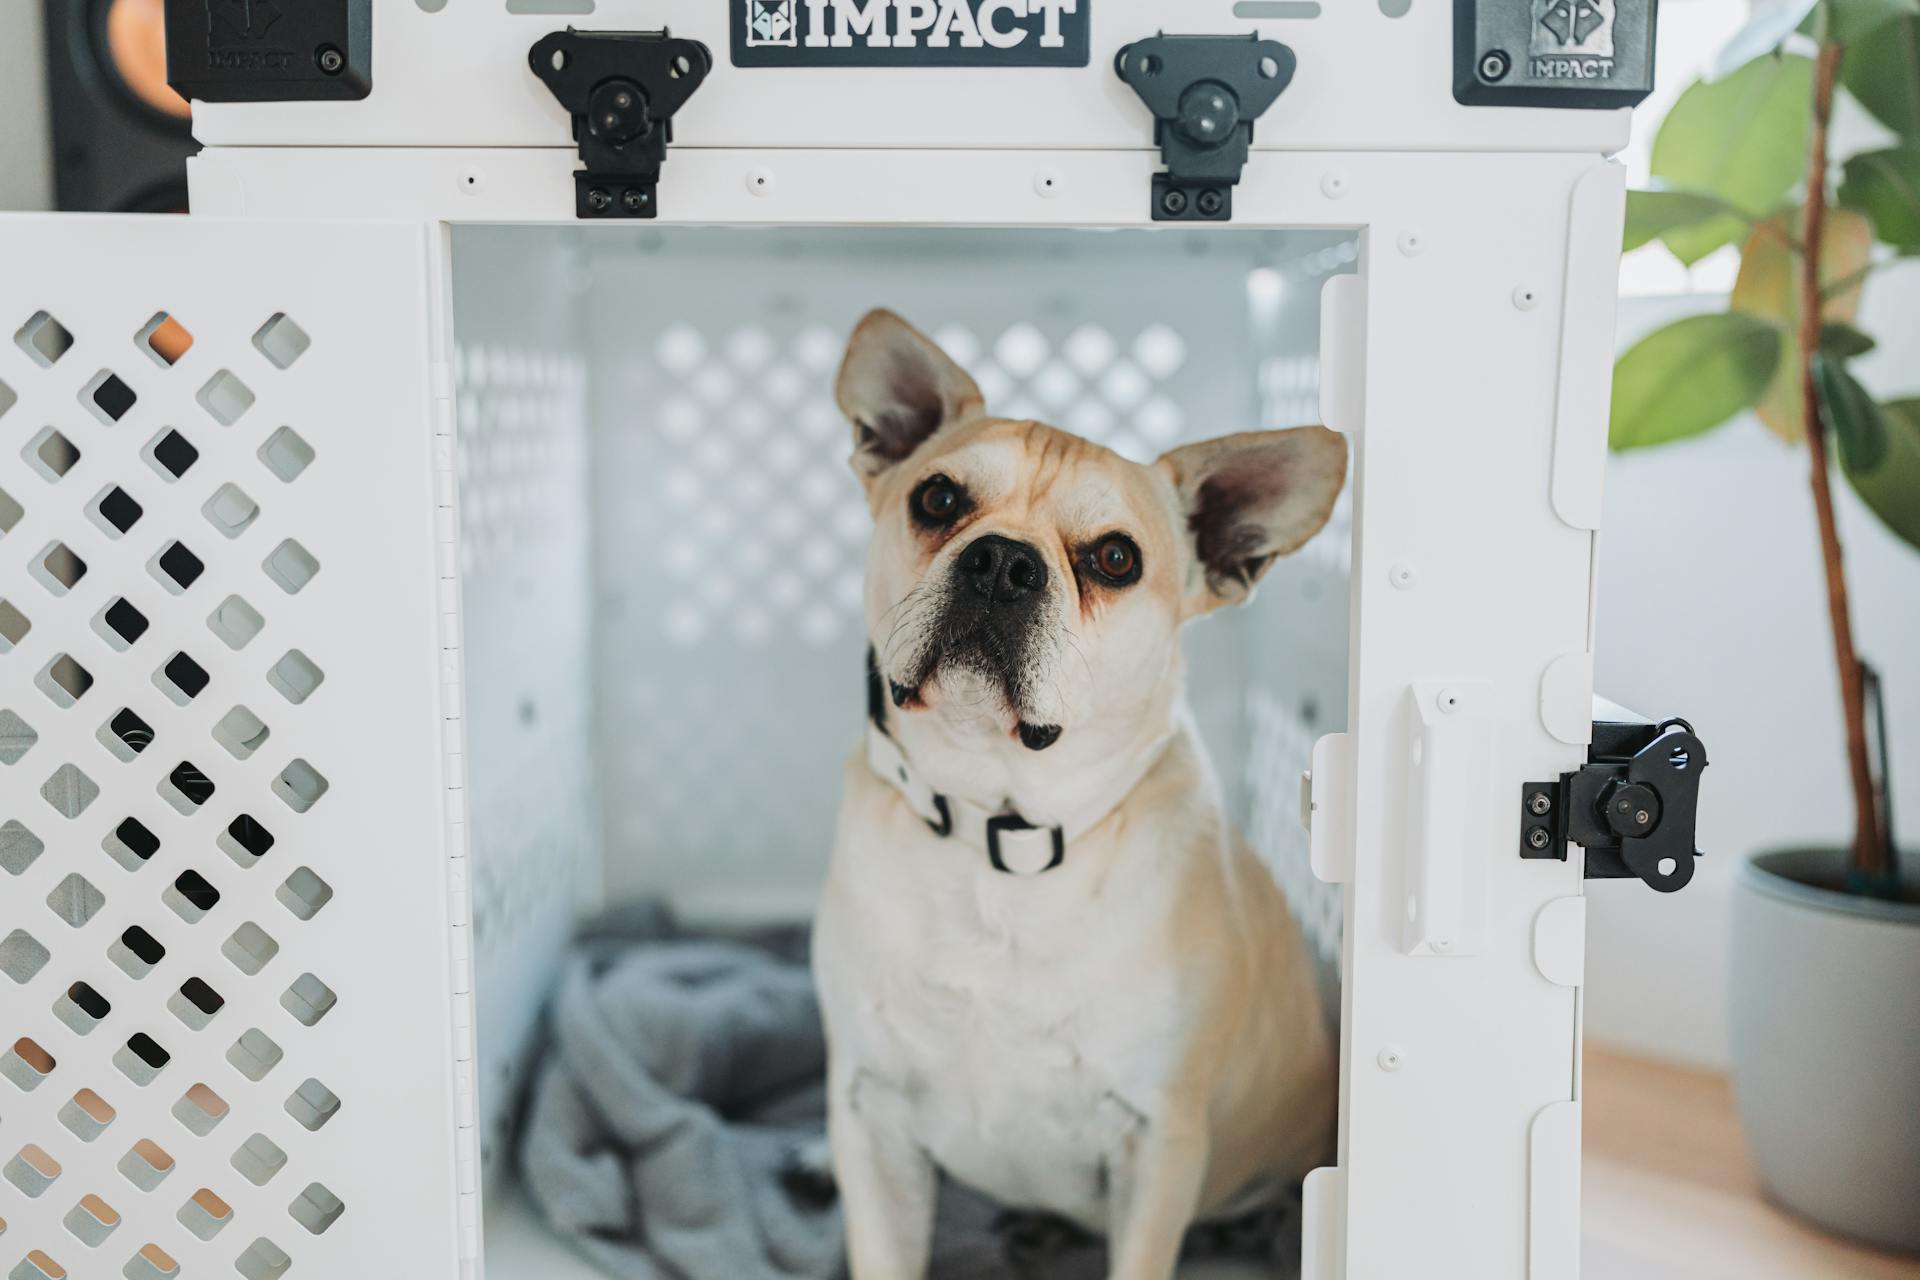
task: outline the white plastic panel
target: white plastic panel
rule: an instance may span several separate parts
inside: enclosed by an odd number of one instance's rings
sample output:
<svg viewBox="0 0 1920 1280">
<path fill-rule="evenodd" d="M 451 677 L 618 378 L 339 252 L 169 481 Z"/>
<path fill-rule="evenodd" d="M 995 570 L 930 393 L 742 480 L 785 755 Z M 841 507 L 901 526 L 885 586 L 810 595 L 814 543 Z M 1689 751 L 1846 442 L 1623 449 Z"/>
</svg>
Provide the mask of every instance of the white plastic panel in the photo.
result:
<svg viewBox="0 0 1920 1280">
<path fill-rule="evenodd" d="M 500 1165 L 511 1106 L 523 1085 L 529 1039 L 581 909 L 597 903 L 601 881 L 600 812 L 593 755 L 594 655 L 587 349 L 577 247 L 570 238 L 497 229 L 464 229 L 454 235 L 454 391 L 467 756 L 481 1158 L 489 1175 Z"/>
<path fill-rule="evenodd" d="M 1309 18 L 1235 17 L 1236 0 L 1079 0 L 1091 7 L 1092 55 L 1086 68 L 852 68 L 738 69 L 729 60 L 727 25 L 739 0 L 596 0 L 580 12 L 512 15 L 500 0 L 440 1 L 427 13 L 416 0 L 379 0 L 373 7 L 374 89 L 364 102 L 195 105 L 196 136 L 207 145 L 282 143 L 570 147 L 569 121 L 527 65 L 528 50 L 540 37 L 569 25 L 591 30 L 657 30 L 704 41 L 714 53 L 713 71 L 673 123 L 675 147 L 1152 147 L 1152 117 L 1112 70 L 1119 46 L 1155 32 L 1259 34 L 1283 40 L 1296 50 L 1300 63 L 1292 83 L 1260 120 L 1255 145 L 1271 149 L 1492 149 L 1609 152 L 1625 144 L 1628 112 L 1462 107 L 1451 97 L 1453 5 L 1442 0 L 1414 0 L 1409 4 L 1349 0 L 1294 6 Z"/>
<path fill-rule="evenodd" d="M 436 613 L 428 235 L 420 227 L 224 224 L 197 219 L 60 217 L 0 218 L 0 516 L 0 722 L 0 1039 L 22 1062 L 0 1085 L 0 1183 L 0 1268 L 38 1251 L 74 1276 L 458 1274 L 447 815 Z"/>
</svg>

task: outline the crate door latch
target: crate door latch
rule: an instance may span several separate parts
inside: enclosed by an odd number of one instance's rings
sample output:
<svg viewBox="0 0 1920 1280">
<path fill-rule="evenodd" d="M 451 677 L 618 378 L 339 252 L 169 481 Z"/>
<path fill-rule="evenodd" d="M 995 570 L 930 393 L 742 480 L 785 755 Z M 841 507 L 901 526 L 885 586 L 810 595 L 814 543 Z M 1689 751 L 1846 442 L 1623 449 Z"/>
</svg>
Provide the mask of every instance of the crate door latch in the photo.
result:
<svg viewBox="0 0 1920 1280">
<path fill-rule="evenodd" d="M 1658 892 L 1673 892 L 1687 885 L 1694 873 L 1697 806 L 1700 776 L 1708 763 L 1703 744 L 1686 721 L 1675 718 L 1656 724 L 1614 719 L 1594 721 L 1588 763 L 1551 781 L 1526 783 L 1521 789 L 1520 857 L 1565 860 L 1569 841 L 1585 849 L 1585 879 L 1637 877 Z"/>
<path fill-rule="evenodd" d="M 1116 56 L 1115 71 L 1137 93 L 1154 116 L 1154 137 L 1168 170 L 1152 177 L 1151 217 L 1157 221 L 1229 221 L 1232 213 L 1231 196 L 1249 156 L 1254 122 L 1290 83 L 1298 59 L 1283 43 L 1251 37 L 1161 34 L 1125 45 Z"/>
<path fill-rule="evenodd" d="M 672 118 L 704 80 L 713 62 L 708 46 L 698 41 L 672 38 L 669 32 L 582 32 L 571 29 L 550 34 L 534 44 L 528 57 L 532 69 L 571 116 L 573 133 L 584 168 L 575 172 L 577 218 L 652 218 L 657 216 L 657 185 L 672 133 Z"/>
</svg>

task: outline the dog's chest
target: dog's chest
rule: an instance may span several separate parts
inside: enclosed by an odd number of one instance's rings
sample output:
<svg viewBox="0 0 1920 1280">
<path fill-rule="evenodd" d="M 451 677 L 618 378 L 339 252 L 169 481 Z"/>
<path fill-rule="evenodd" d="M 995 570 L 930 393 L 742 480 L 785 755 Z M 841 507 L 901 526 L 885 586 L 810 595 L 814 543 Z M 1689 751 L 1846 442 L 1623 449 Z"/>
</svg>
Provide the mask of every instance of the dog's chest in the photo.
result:
<svg viewBox="0 0 1920 1280">
<path fill-rule="evenodd" d="M 1149 1036 L 1156 993 L 1127 982 L 1125 957 L 1111 955 L 1089 931 L 1087 913 L 1034 909 L 1031 883 L 1006 876 L 977 885 L 971 908 L 926 923 L 919 955 L 887 980 L 867 1042 L 872 1076 L 899 1089 L 920 1143 L 953 1175 L 1013 1205 L 1046 1208 L 1098 1229 L 1106 1226 L 1106 1202 L 1116 1160 L 1122 1158 L 1145 1121 L 1143 1109 L 1161 1069 Z"/>
</svg>

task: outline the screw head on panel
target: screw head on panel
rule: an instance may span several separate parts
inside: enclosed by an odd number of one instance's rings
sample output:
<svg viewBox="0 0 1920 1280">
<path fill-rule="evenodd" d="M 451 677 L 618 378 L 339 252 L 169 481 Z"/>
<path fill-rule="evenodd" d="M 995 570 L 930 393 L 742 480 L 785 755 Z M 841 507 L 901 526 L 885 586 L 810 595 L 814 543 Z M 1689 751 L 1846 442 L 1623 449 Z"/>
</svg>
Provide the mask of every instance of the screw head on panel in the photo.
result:
<svg viewBox="0 0 1920 1280">
<path fill-rule="evenodd" d="M 1188 204 L 1188 198 L 1185 192 L 1175 188 L 1164 192 L 1161 201 L 1161 205 L 1164 212 L 1171 216 L 1178 216 L 1184 213 Z"/>
<path fill-rule="evenodd" d="M 1424 247 L 1424 237 L 1416 230 L 1405 230 L 1397 238 L 1397 246 L 1401 254 L 1408 257 L 1417 256 Z"/>
<path fill-rule="evenodd" d="M 590 209 L 597 213 L 605 212 L 612 206 L 612 198 L 609 192 L 602 188 L 596 188 L 589 189 L 587 196 L 587 202 Z"/>
<path fill-rule="evenodd" d="M 1399 1070 L 1404 1064 L 1406 1056 L 1402 1047 L 1396 1044 L 1389 1044 L 1379 1050 L 1376 1060 L 1378 1065 L 1383 1071 L 1392 1072 Z"/>
<path fill-rule="evenodd" d="M 1511 57 L 1502 49 L 1493 49 L 1484 53 L 1479 60 L 1477 69 L 1481 78 L 1491 84 L 1504 79 L 1511 69 L 1512 65 Z"/>
<path fill-rule="evenodd" d="M 1529 812 L 1536 816 L 1543 816 L 1550 812 L 1552 807 L 1552 799 L 1545 791 L 1538 791 L 1530 794 L 1527 801 L 1527 805 Z"/>
<path fill-rule="evenodd" d="M 315 52 L 315 64 L 322 73 L 330 76 L 340 74 L 346 65 L 345 57 L 339 49 L 331 45 L 320 45 Z"/>
<path fill-rule="evenodd" d="M 1200 214 L 1207 217 L 1213 217 L 1218 216 L 1224 207 L 1224 198 L 1218 190 L 1208 189 L 1200 192 L 1195 201 L 1196 207 Z"/>
<path fill-rule="evenodd" d="M 1515 287 L 1511 295 L 1512 303 L 1516 309 L 1527 311 L 1533 309 L 1538 300 L 1538 292 L 1531 284 L 1523 284 Z"/>
<path fill-rule="evenodd" d="M 1526 840 L 1529 847 L 1535 850 L 1545 850 L 1551 842 L 1551 834 L 1545 826 L 1533 826 L 1526 832 Z"/>
<path fill-rule="evenodd" d="M 638 214 L 647 207 L 648 201 L 647 193 L 643 190 L 638 188 L 629 188 L 622 192 L 621 201 L 623 209 L 630 214 Z"/>
<path fill-rule="evenodd" d="M 769 170 L 764 168 L 754 168 L 745 176 L 745 184 L 747 191 L 754 196 L 764 197 L 771 193 L 774 183 L 773 173 Z"/>
<path fill-rule="evenodd" d="M 1032 183 L 1034 192 L 1042 198 L 1051 199 L 1059 193 L 1060 185 L 1057 175 L 1050 171 L 1040 171 L 1033 174 Z"/>
<path fill-rule="evenodd" d="M 1389 580 L 1394 587 L 1403 590 L 1411 589 L 1415 585 L 1417 578 L 1417 570 L 1413 564 L 1404 561 L 1394 563 L 1389 569 Z"/>
</svg>

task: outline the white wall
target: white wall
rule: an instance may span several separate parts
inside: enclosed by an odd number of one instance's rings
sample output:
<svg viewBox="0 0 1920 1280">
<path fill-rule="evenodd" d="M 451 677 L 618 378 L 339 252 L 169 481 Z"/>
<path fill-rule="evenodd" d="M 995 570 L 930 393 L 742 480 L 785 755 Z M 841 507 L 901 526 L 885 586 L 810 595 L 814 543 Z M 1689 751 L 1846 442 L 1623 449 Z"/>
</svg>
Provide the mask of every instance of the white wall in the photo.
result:
<svg viewBox="0 0 1920 1280">
<path fill-rule="evenodd" d="M 6 123 L 0 127 L 0 211 L 49 209 L 52 200 L 46 104 L 42 10 L 40 0 L 6 0 L 0 7 L 4 13 L 5 37 L 0 39 L 0 120 Z"/>
<path fill-rule="evenodd" d="M 1612 457 L 1602 535 L 1596 679 L 1597 691 L 1648 715 L 1685 715 L 1701 734 L 1711 763 L 1702 783 L 1699 847 L 1706 853 L 1690 886 L 1673 895 L 1659 895 L 1635 882 L 1589 882 L 1587 1035 L 1661 1056 L 1715 1065 L 1724 1063 L 1729 890 L 1736 862 L 1754 851 L 1799 842 L 1841 844 L 1851 830 L 1851 809 L 1823 581 L 1804 449 L 1785 447 L 1749 416 L 1690 442 Z M 1920 554 L 1893 538 L 1841 480 L 1837 496 L 1859 649 L 1882 673 L 1888 700 L 1895 822 L 1905 818 L 1909 849 L 1920 826 Z M 1920 395 L 1920 265 L 1877 275 L 1868 290 L 1862 324 L 1882 345 L 1856 368 L 1880 396 Z M 1687 310 L 1714 309 L 1722 299 L 1630 299 L 1621 306 L 1621 344 Z"/>
</svg>

